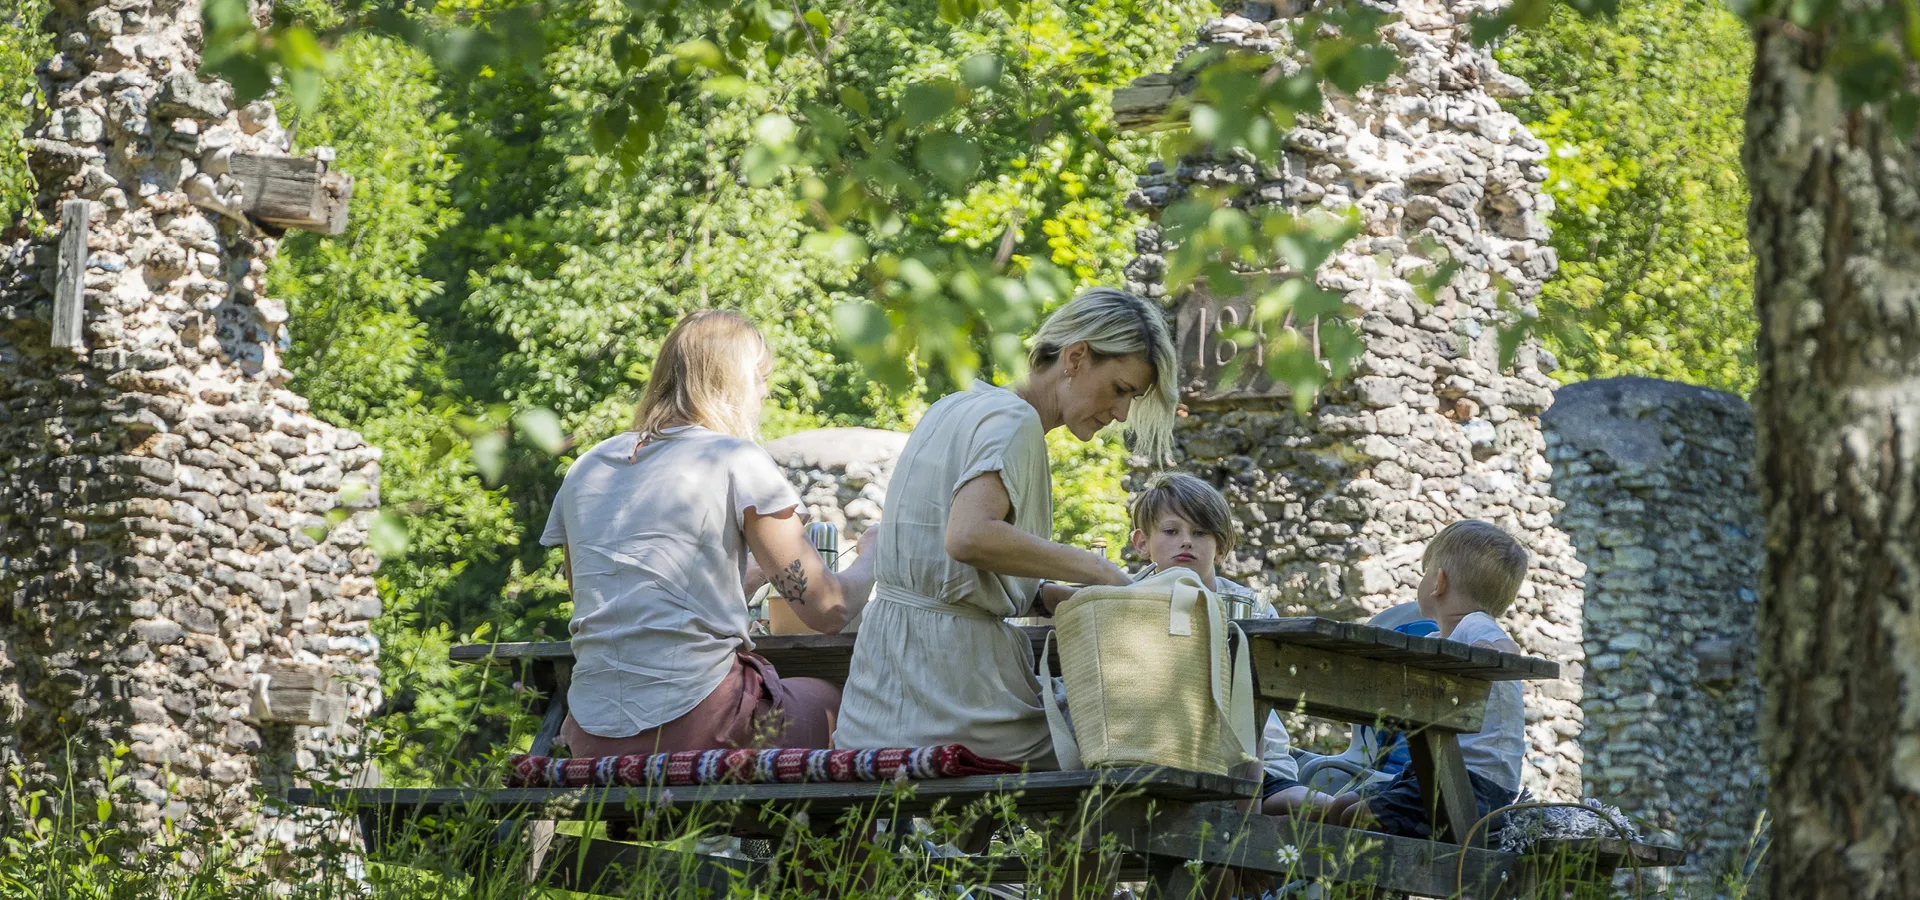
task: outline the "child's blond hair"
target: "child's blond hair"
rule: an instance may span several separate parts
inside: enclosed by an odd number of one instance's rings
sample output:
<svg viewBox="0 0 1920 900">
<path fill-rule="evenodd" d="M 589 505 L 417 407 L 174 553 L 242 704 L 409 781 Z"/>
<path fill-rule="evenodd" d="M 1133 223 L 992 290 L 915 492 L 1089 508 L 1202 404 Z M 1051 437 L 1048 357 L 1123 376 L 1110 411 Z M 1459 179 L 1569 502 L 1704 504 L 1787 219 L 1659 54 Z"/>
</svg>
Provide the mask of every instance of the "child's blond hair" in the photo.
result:
<svg viewBox="0 0 1920 900">
<path fill-rule="evenodd" d="M 694 424 L 750 440 L 757 440 L 758 398 L 754 395 L 756 374 L 764 378 L 772 362 L 764 338 L 752 321 L 734 311 L 701 310 L 684 317 L 666 337 L 636 411 L 634 429 L 650 436 L 673 424 Z"/>
<path fill-rule="evenodd" d="M 1172 513 L 1186 520 L 1198 531 L 1214 536 L 1217 544 L 1217 555 L 1223 559 L 1237 542 L 1237 531 L 1225 499 L 1216 488 L 1195 476 L 1177 472 L 1163 472 L 1152 477 L 1141 492 L 1130 502 L 1130 519 L 1135 530 L 1149 533 L 1164 514 Z"/>
<path fill-rule="evenodd" d="M 1512 605 L 1527 571 L 1529 554 L 1512 536 L 1492 524 L 1477 520 L 1461 520 L 1448 525 L 1428 545 L 1423 554 L 1423 564 L 1430 570 L 1437 566 L 1447 573 L 1449 591 L 1458 591 L 1491 616 L 1499 617 Z"/>
</svg>

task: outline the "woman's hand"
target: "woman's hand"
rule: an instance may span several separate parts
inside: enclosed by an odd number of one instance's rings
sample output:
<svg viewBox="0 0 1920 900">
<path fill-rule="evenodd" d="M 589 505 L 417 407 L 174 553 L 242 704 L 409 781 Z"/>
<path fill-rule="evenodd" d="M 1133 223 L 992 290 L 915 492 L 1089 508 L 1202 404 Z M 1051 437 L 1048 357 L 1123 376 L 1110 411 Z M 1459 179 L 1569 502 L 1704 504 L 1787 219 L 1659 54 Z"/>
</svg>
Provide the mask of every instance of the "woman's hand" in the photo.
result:
<svg viewBox="0 0 1920 900">
<path fill-rule="evenodd" d="M 873 555 L 877 548 L 880 529 L 879 522 L 875 522 L 866 529 L 857 540 L 854 552 L 858 559 L 866 559 Z"/>
<path fill-rule="evenodd" d="M 1132 579 L 1121 567 L 1114 563 L 1104 554 L 1093 551 L 1085 551 L 1096 559 L 1090 564 L 1095 568 L 1101 570 L 1105 576 L 1102 580 L 1090 580 L 1083 583 L 1090 585 L 1097 584 L 1101 585 L 1122 586 L 1132 584 Z"/>
</svg>

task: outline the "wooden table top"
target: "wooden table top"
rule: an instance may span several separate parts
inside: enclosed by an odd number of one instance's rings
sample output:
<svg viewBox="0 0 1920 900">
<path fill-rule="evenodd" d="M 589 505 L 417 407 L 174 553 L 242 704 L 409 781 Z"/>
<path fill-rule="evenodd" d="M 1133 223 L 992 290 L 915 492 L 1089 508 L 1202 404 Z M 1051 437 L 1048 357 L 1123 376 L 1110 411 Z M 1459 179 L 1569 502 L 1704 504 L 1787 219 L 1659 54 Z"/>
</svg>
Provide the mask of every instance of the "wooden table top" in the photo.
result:
<svg viewBox="0 0 1920 900">
<path fill-rule="evenodd" d="M 1235 620 L 1259 648 L 1262 643 L 1301 645 L 1357 657 L 1489 681 L 1550 680 L 1559 677 L 1559 665 L 1554 661 L 1429 637 L 1415 637 L 1383 628 L 1316 617 Z M 781 675 L 844 681 L 856 635 L 764 635 L 755 638 L 755 651 L 769 660 Z M 509 665 L 525 662 L 572 662 L 572 649 L 568 642 L 525 642 L 453 646 L 449 657 L 455 662 Z M 1038 652 L 1049 626 L 1028 627 L 1026 631 Z"/>
</svg>

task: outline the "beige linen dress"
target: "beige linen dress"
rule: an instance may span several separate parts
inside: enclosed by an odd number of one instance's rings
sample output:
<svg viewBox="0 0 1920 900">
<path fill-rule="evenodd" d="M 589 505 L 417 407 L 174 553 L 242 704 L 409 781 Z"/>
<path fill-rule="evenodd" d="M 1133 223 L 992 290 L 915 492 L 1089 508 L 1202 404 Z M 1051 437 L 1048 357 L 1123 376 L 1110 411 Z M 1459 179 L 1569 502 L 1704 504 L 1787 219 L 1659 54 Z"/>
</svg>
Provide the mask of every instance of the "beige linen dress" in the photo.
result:
<svg viewBox="0 0 1920 900">
<path fill-rule="evenodd" d="M 956 491 L 983 473 L 998 472 L 1012 502 L 1011 525 L 1045 540 L 1051 537 L 1051 485 L 1043 426 L 1036 409 L 1012 392 L 980 382 L 933 405 L 912 433 L 895 468 L 888 491 L 876 559 L 876 593 L 863 615 L 847 680 L 834 744 L 847 748 L 905 747 L 960 743 L 983 755 L 1047 769 L 1056 767 L 1028 638 L 1005 618 L 1027 614 L 1040 579 L 1003 576 L 960 563 L 945 552 L 946 525 Z"/>
</svg>

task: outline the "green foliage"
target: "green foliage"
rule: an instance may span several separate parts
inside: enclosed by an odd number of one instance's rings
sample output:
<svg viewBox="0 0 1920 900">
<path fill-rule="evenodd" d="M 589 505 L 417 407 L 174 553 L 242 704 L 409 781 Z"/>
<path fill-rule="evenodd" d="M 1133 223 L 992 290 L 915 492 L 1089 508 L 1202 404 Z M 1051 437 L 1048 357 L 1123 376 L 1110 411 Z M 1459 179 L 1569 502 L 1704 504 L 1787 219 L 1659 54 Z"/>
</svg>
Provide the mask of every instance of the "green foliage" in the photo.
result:
<svg viewBox="0 0 1920 900">
<path fill-rule="evenodd" d="M 801 99 L 825 90 L 824 68 L 812 59 L 747 62 L 737 83 L 687 94 L 659 124 L 648 152 L 626 163 L 596 151 L 594 120 L 625 84 L 613 57 L 620 18 L 589 4 L 542 20 L 537 63 L 488 69 L 465 79 L 426 67 L 426 54 L 391 38 L 359 34 L 342 42 L 311 112 L 288 108 L 304 145 L 332 145 L 357 182 L 349 233 L 336 239 L 294 234 L 284 241 L 269 290 L 290 300 L 294 384 L 326 419 L 356 428 L 383 450 L 381 491 L 388 537 L 407 546 L 381 568 L 383 681 L 394 711 L 382 723 L 390 777 L 430 779 L 437 764 L 502 736 L 472 723 L 476 710 L 507 713 L 514 697 L 460 680 L 444 660 L 451 643 L 562 637 L 569 611 L 555 551 L 534 545 L 571 454 L 625 427 L 665 332 L 685 312 L 710 305 L 741 310 L 760 322 L 775 352 L 774 396 L 764 424 L 768 437 L 824 425 L 905 426 L 958 379 L 938 366 L 921 378 L 910 348 L 898 354 L 911 381 L 900 391 L 879 383 L 835 339 L 835 313 L 874 295 L 873 253 L 893 254 L 891 290 L 930 290 L 958 304 L 983 304 L 1023 290 L 1028 322 L 1077 286 L 1119 280 L 1135 221 L 1120 202 L 1153 146 L 1106 130 L 1105 94 L 1136 75 L 1162 68 L 1207 7 L 1197 2 L 1029 5 L 1019 23 L 944 24 L 931 4 L 907 3 L 851 9 L 835 20 L 834 85 L 857 104 L 911 104 L 929 127 L 962 121 L 927 85 L 944 83 L 948 102 L 970 91 L 966 176 L 901 199 L 887 229 L 823 233 L 795 197 L 808 172 L 787 159 L 757 173 L 756 152 L 796 139 Z M 1121 444 L 1106 435 L 1090 445 L 1054 440 L 1061 495 L 1058 535 L 1068 541 L 1124 538 Z M 1035 143 L 1022 93 L 992 88 L 1024 78 L 1046 91 L 1072 90 L 1076 130 L 1102 135 L 1097 141 L 1056 134 Z M 942 353 L 991 367 L 1019 353 L 1018 334 L 976 335 L 963 314 Z M 329 6 L 302 11 L 322 29 Z M 936 315 L 935 304 L 888 307 Z"/>
<path fill-rule="evenodd" d="M 444 373 L 445 338 L 420 317 L 421 306 L 440 294 L 441 285 L 420 273 L 432 245 L 460 220 L 446 187 L 459 168 L 453 154 L 451 119 L 440 109 L 434 71 L 421 53 L 387 37 L 351 36 L 334 51 L 333 60 L 352 77 L 327 80 L 308 113 L 294 118 L 303 143 L 335 147 L 338 167 L 356 175 L 354 206 L 346 235 L 324 239 L 309 233 L 290 234 L 270 275 L 269 291 L 288 300 L 294 342 L 287 355 L 295 389 L 310 398 L 315 415 L 360 432 L 382 451 L 382 515 L 374 531 L 388 543 L 379 577 L 386 612 L 375 628 L 385 647 L 384 691 L 413 710 L 388 719 L 386 729 L 421 737 L 408 752 L 443 757 L 466 732 L 446 719 L 446 701 L 459 696 L 444 663 L 450 628 L 471 629 L 456 611 L 496 605 L 498 585 L 471 582 L 468 567 L 502 559 L 514 550 L 521 532 L 508 499 L 481 483 L 466 432 L 474 426 L 460 412 L 468 405 Z"/>
<path fill-rule="evenodd" d="M 1563 379 L 1635 374 L 1674 379 L 1746 394 L 1755 382 L 1750 260 L 1745 235 L 1746 190 L 1739 155 L 1751 44 L 1742 23 L 1711 0 L 1637 0 L 1623 4 L 1617 19 L 1589 21 L 1562 10 L 1540 29 L 1518 33 L 1499 51 L 1502 67 L 1531 84 L 1534 94 L 1509 105 L 1550 148 L 1548 193 L 1557 203 L 1550 223 L 1561 266 L 1541 297 L 1547 341 L 1562 361 Z"/>
<path fill-rule="evenodd" d="M 1049 434 L 1047 438 L 1053 489 L 1053 513 L 1054 541 L 1089 548 L 1097 538 L 1106 540 L 1110 558 L 1118 559 L 1129 535 L 1125 488 L 1123 482 L 1128 470 L 1126 449 L 1120 436 L 1113 430 L 1103 431 L 1087 442 L 1080 442 L 1062 429 Z"/>
<path fill-rule="evenodd" d="M 40 21 L 48 9 L 48 0 L 9 0 L 0 17 L 0 230 L 4 230 L 23 214 L 31 211 L 35 190 L 34 182 L 27 168 L 23 142 L 26 130 L 31 124 L 34 107 L 41 102 L 34 74 L 34 67 L 51 53 L 52 39 L 40 29 Z"/>
<path fill-rule="evenodd" d="M 632 179 L 658 167 L 660 150 L 672 151 L 690 121 L 722 143 L 750 133 L 723 168 L 744 188 L 781 187 L 795 204 L 789 216 L 764 222 L 768 229 L 792 228 L 804 249 L 824 258 L 841 290 L 830 316 L 848 348 L 871 376 L 897 392 L 926 372 L 962 384 L 984 365 L 1011 373 L 1023 366 L 1018 340 L 1073 284 L 1050 260 L 1018 253 L 1024 218 L 1013 214 L 993 223 L 993 250 L 969 241 L 923 242 L 929 207 L 969 194 L 993 173 L 993 161 L 1026 148 L 1052 148 L 1072 163 L 1097 157 L 1125 167 L 1105 110 L 1108 93 L 1185 29 L 1199 10 L 1167 0 L 1112 0 L 1083 4 L 1005 0 L 823 3 L 813 6 L 686 0 L 614 5 L 580 0 L 534 9 L 510 0 L 463 3 L 377 0 L 351 4 L 342 27 L 369 26 L 403 34 L 471 82 L 513 71 L 525 84 L 575 92 L 562 115 L 573 118 L 569 153 Z M 1291 38 L 1300 68 L 1280 78 L 1268 77 L 1269 55 L 1238 51 L 1195 54 L 1187 71 L 1196 76 L 1192 135 L 1167 143 L 1173 153 L 1205 146 L 1273 163 L 1292 117 L 1319 109 L 1322 80 L 1347 93 L 1392 74 L 1398 58 L 1378 37 L 1382 12 L 1343 6 L 1316 13 Z M 233 0 L 215 0 L 205 16 L 209 34 L 230 35 L 237 50 L 221 52 L 215 71 L 252 83 L 277 70 L 301 94 L 311 65 L 300 50 L 310 39 L 306 23 L 281 21 L 260 36 L 239 33 Z M 1330 359 L 1324 370 L 1297 332 L 1268 348 L 1276 373 L 1305 390 L 1340 375 L 1358 345 L 1345 321 L 1352 311 L 1335 307 L 1315 316 L 1287 308 L 1288 325 L 1315 328 Z M 1192 253 L 1246 262 L 1275 284 L 1309 274 L 1266 266 L 1298 232 L 1252 227 L 1174 235 Z M 1055 258 L 1088 263 L 1071 245 L 1107 231 L 1043 226 Z M 508 269 L 500 275 L 541 278 L 540 269 Z M 712 126 L 741 115 L 743 130 Z"/>
</svg>

